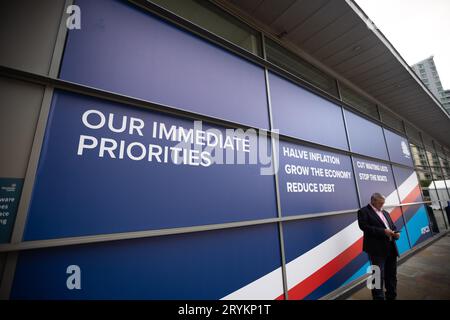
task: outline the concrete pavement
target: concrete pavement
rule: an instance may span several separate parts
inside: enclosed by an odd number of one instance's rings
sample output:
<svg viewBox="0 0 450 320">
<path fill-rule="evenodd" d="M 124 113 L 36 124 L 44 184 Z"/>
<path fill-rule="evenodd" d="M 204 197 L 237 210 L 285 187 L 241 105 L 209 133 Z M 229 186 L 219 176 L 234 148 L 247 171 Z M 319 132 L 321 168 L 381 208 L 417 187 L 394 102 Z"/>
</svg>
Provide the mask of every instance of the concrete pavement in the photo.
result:
<svg viewBox="0 0 450 320">
<path fill-rule="evenodd" d="M 399 266 L 397 275 L 398 281 L 397 288 L 399 300 L 450 300 L 450 233 L 443 237 L 424 249 L 420 251 Z M 368 300 L 372 299 L 370 290 L 365 286 L 350 296 L 347 300 Z"/>
</svg>

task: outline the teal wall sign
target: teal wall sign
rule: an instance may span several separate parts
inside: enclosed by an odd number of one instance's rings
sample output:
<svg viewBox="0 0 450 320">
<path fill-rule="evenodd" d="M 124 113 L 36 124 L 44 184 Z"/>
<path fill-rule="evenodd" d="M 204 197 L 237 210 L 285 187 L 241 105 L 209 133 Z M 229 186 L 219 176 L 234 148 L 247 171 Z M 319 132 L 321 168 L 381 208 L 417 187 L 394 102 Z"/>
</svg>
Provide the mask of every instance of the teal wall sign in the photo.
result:
<svg viewBox="0 0 450 320">
<path fill-rule="evenodd" d="M 14 223 L 17 211 L 23 184 L 23 179 L 13 178 L 0 178 L 0 243 L 6 243 L 10 241 L 11 236 Z"/>
</svg>

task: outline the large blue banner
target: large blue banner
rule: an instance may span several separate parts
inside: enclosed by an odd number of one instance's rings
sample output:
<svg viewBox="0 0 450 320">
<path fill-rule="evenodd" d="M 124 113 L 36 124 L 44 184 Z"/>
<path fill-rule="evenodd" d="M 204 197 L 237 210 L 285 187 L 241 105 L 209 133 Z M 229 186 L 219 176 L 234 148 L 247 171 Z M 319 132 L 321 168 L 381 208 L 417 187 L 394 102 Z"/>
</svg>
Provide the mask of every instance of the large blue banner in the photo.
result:
<svg viewBox="0 0 450 320">
<path fill-rule="evenodd" d="M 274 129 L 279 129 L 280 133 L 301 139 L 341 149 L 348 150 L 348 146 L 342 114 L 341 107 L 295 84 L 272 73 L 269 72 L 270 94 L 274 125 Z"/>
<path fill-rule="evenodd" d="M 140 239 L 26 251 L 19 255 L 11 299 L 215 299 L 274 299 L 282 295 L 283 291 L 278 232 L 276 224 L 258 226 Z"/>
<path fill-rule="evenodd" d="M 256 133 L 238 137 L 237 131 L 151 111 L 141 108 L 128 107 L 120 104 L 56 90 L 52 103 L 31 201 L 24 239 L 31 240 L 188 226 L 277 217 L 273 175 L 262 175 L 260 162 L 249 161 L 255 146 Z M 264 144 L 268 139 L 261 137 L 258 143 Z"/>
<path fill-rule="evenodd" d="M 346 123 L 349 137 L 350 148 L 353 152 L 385 160 L 388 160 L 388 155 L 382 129 L 380 126 L 352 112 L 345 110 Z"/>
<path fill-rule="evenodd" d="M 268 128 L 269 124 L 264 72 L 263 68 L 254 64 L 196 36 L 156 17 L 150 13 L 125 0 L 76 0 L 82 12 L 81 29 L 69 30 L 59 77 L 66 80 L 195 112 L 257 127 Z"/>
</svg>

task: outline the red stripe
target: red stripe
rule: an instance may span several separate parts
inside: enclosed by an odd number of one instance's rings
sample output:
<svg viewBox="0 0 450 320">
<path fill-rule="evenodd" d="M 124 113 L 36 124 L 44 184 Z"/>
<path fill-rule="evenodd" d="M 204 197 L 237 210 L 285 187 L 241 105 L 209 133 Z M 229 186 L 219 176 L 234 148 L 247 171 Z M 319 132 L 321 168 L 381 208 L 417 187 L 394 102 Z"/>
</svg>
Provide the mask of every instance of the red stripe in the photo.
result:
<svg viewBox="0 0 450 320">
<path fill-rule="evenodd" d="M 289 295 L 289 299 L 302 299 L 308 295 L 333 276 L 355 258 L 362 252 L 362 248 L 363 236 L 340 254 L 300 283 L 296 285 L 288 291 Z M 414 202 L 420 194 L 420 189 L 418 184 L 405 198 L 401 203 L 405 203 Z M 402 212 L 399 206 L 390 213 L 391 218 L 395 223 L 401 216 Z M 284 299 L 284 294 L 279 296 L 276 300 L 280 300 Z"/>
<path fill-rule="evenodd" d="M 416 199 L 417 201 L 419 197 L 420 198 L 420 189 L 419 185 L 416 185 L 416 186 L 405 198 L 401 203 L 407 203 L 416 202 Z M 421 201 L 422 199 L 419 199 Z"/>
<path fill-rule="evenodd" d="M 420 189 L 418 184 L 405 198 L 401 203 L 409 203 L 416 202 L 417 199 L 420 195 Z M 396 207 L 393 211 L 391 211 L 390 215 L 393 221 L 395 222 L 401 217 L 402 213 L 402 211 L 400 207 Z"/>
<path fill-rule="evenodd" d="M 358 240 L 336 257 L 325 265 L 319 269 L 306 279 L 295 286 L 289 290 L 289 299 L 302 299 L 308 295 L 329 279 L 346 265 L 360 254 L 362 250 L 362 238 Z"/>
</svg>

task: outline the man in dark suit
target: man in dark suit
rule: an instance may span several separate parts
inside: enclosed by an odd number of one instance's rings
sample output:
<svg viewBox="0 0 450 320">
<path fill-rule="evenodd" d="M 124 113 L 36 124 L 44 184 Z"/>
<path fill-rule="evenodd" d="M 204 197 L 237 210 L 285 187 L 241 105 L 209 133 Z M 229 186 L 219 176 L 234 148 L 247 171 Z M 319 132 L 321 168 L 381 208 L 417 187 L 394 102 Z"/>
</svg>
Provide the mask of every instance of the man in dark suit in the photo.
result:
<svg viewBox="0 0 450 320">
<path fill-rule="evenodd" d="M 397 295 L 396 290 L 397 279 L 396 275 L 397 267 L 397 258 L 399 255 L 395 241 L 399 239 L 399 233 L 388 212 L 382 209 L 385 199 L 380 193 L 374 193 L 371 197 L 371 203 L 362 208 L 358 212 L 358 222 L 360 229 L 364 232 L 363 245 L 363 249 L 368 255 L 372 266 L 378 266 L 380 271 L 380 287 L 372 289 L 372 296 L 374 300 L 395 300 Z M 386 296 L 383 291 L 383 283 L 386 289 Z"/>
</svg>

